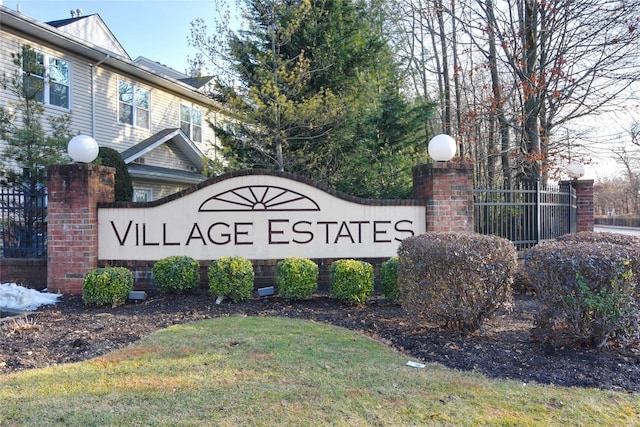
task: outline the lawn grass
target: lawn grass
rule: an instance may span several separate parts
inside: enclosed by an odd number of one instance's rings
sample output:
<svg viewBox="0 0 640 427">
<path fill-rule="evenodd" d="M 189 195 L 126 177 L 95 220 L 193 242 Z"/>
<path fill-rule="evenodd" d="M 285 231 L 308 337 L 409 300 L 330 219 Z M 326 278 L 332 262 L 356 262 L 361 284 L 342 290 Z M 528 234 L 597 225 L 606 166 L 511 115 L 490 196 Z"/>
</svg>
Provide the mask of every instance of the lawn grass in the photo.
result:
<svg viewBox="0 0 640 427">
<path fill-rule="evenodd" d="M 429 364 L 423 369 L 406 367 L 407 357 L 365 336 L 333 326 L 306 321 L 271 317 L 227 317 L 176 326 L 152 334 L 134 345 L 90 361 L 0 376 L 0 426 L 271 426 L 280 425 L 303 426 L 390 426 L 429 425 L 475 426 L 482 425 L 517 426 L 619 426 L 640 424 L 640 396 L 625 393 L 527 384 L 515 381 L 491 380 L 479 374 L 453 371 L 436 364 Z"/>
</svg>

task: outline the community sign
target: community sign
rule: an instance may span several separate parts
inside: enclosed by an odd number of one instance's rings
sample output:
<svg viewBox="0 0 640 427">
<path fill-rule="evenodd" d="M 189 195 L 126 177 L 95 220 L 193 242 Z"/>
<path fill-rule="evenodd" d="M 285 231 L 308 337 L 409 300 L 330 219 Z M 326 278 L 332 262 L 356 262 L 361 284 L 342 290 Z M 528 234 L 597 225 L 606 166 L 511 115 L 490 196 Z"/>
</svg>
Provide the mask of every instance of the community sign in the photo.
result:
<svg viewBox="0 0 640 427">
<path fill-rule="evenodd" d="M 173 197 L 150 203 L 130 203 L 123 207 L 101 207 L 98 211 L 99 233 L 99 260 L 155 260 L 174 255 L 186 255 L 199 260 L 211 260 L 226 256 L 240 256 L 250 259 L 280 259 L 292 256 L 310 258 L 361 258 L 394 256 L 402 239 L 425 232 L 425 208 L 412 201 L 367 200 L 346 196 L 285 174 L 249 172 L 209 180 L 194 191 L 186 191 L 179 197 Z"/>
</svg>

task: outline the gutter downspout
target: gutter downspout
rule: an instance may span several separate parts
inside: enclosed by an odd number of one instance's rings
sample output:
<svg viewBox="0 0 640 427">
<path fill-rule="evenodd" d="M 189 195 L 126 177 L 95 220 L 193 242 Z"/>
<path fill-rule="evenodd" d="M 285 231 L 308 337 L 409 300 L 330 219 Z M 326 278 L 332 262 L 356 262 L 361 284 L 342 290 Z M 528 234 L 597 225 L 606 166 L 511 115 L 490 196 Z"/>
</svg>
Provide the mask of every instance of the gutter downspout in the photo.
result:
<svg viewBox="0 0 640 427">
<path fill-rule="evenodd" d="M 96 127 L 95 120 L 96 122 L 95 99 L 95 69 L 100 65 L 109 59 L 110 59 L 110 54 L 106 54 L 106 56 L 95 64 L 91 64 L 91 125 L 91 134 L 92 138 L 96 139 Z"/>
</svg>

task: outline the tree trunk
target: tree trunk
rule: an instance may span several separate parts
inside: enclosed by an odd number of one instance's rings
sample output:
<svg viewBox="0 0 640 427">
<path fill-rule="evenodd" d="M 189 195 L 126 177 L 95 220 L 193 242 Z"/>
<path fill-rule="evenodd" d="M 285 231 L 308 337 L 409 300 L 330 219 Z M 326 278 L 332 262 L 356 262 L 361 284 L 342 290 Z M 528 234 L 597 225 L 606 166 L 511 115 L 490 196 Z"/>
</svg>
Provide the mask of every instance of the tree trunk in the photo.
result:
<svg viewBox="0 0 640 427">
<path fill-rule="evenodd" d="M 447 134 L 451 134 L 452 127 L 451 124 L 451 91 L 449 77 L 448 61 L 449 63 L 447 44 L 443 13 L 442 0 L 435 0 L 434 3 L 436 15 L 438 23 L 439 35 L 442 59 L 442 74 L 441 78 L 443 83 L 444 111 L 443 124 L 442 122 L 443 133 Z"/>
</svg>

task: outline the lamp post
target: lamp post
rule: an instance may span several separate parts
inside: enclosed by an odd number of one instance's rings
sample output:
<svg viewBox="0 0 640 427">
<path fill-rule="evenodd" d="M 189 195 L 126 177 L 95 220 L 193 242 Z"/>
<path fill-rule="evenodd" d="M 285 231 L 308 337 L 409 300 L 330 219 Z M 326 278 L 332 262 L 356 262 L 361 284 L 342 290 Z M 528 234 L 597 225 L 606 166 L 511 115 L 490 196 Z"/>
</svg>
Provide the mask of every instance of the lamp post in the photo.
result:
<svg viewBox="0 0 640 427">
<path fill-rule="evenodd" d="M 567 174 L 571 179 L 576 180 L 580 178 L 585 175 L 585 170 L 584 166 L 580 163 L 575 161 L 572 161 L 567 165 L 565 170 Z"/>
<path fill-rule="evenodd" d="M 446 134 L 440 134 L 435 136 L 429 141 L 428 148 L 428 152 L 430 156 L 434 161 L 441 162 L 445 162 L 451 160 L 455 156 L 456 150 L 456 143 L 454 139 L 450 136 Z"/>
<path fill-rule="evenodd" d="M 94 138 L 86 135 L 77 135 L 69 141 L 67 149 L 69 155 L 74 162 L 83 163 L 89 163 L 96 159 L 99 152 L 99 148 L 97 143 Z"/>
</svg>

